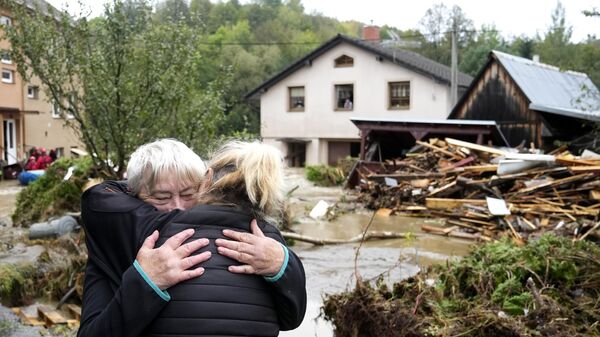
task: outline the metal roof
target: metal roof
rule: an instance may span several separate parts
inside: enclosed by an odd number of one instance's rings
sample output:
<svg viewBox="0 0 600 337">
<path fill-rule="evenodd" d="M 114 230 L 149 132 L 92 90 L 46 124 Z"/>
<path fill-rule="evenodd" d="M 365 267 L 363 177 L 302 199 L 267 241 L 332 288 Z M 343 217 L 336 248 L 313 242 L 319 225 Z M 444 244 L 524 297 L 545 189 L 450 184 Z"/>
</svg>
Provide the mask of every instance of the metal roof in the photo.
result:
<svg viewBox="0 0 600 337">
<path fill-rule="evenodd" d="M 313 60 L 338 45 L 344 42 L 373 53 L 381 57 L 382 60 L 387 60 L 393 63 L 407 68 L 428 77 L 430 77 L 442 83 L 450 84 L 451 75 L 450 72 L 450 67 L 439 63 L 414 52 L 408 50 L 385 47 L 376 42 L 371 42 L 353 38 L 342 34 L 338 34 L 333 38 L 276 74 L 248 93 L 245 98 L 250 98 L 263 91 L 267 90 L 274 85 L 289 75 L 303 67 L 311 64 Z M 465 73 L 458 72 L 458 86 L 465 88 L 469 86 L 473 78 Z"/>
<path fill-rule="evenodd" d="M 600 92 L 586 74 L 569 71 L 561 71 L 559 68 L 497 51 L 492 51 L 492 56 L 496 58 L 527 97 L 530 102 L 529 108 L 533 110 L 562 115 L 589 120 L 600 121 Z"/>
</svg>

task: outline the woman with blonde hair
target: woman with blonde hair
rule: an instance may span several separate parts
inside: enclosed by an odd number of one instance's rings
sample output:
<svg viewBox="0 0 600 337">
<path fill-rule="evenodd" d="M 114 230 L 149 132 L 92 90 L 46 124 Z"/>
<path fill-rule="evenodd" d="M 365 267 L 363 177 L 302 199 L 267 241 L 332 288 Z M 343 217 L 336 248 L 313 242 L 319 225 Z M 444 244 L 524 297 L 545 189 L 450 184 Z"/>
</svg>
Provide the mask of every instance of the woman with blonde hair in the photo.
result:
<svg viewBox="0 0 600 337">
<path fill-rule="evenodd" d="M 281 215 L 284 195 L 282 154 L 273 147 L 256 142 L 232 141 L 217 151 L 210 162 L 203 189 L 199 194 L 199 205 L 182 212 L 175 210 L 175 215 L 140 224 L 135 239 L 139 242 L 147 237 L 138 253 L 137 260 L 143 258 L 144 248 L 165 245 L 183 232 L 193 230 L 193 236 L 187 239 L 183 247 L 204 238 L 208 238 L 208 245 L 193 253 L 189 259 L 199 256 L 210 256 L 200 264 L 191 265 L 195 270 L 202 269 L 202 274 L 169 287 L 158 286 L 149 279 L 144 279 L 165 303 L 160 310 L 142 314 L 140 333 L 147 336 L 172 336 L 176 335 L 197 336 L 277 336 L 280 330 L 291 330 L 302 322 L 306 307 L 306 295 L 304 270 L 298 257 L 286 247 L 285 241 L 276 227 L 269 222 Z M 123 331 L 133 331 L 125 326 Z"/>
</svg>

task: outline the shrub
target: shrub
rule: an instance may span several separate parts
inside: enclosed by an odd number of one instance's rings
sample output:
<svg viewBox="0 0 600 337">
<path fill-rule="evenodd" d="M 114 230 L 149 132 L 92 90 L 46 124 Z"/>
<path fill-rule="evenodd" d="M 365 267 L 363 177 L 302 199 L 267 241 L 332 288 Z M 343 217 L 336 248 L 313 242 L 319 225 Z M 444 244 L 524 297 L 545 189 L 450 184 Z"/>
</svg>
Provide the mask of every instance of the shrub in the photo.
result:
<svg viewBox="0 0 600 337">
<path fill-rule="evenodd" d="M 91 158 L 86 157 L 82 158 L 62 158 L 56 161 L 49 166 L 44 175 L 31 183 L 17 195 L 16 208 L 12 216 L 12 220 L 15 225 L 26 226 L 38 221 L 45 221 L 49 216 L 61 215 L 67 212 L 75 212 L 80 211 L 80 200 L 83 187 L 91 174 L 93 169 Z M 63 180 L 70 167 L 75 167 L 72 176 L 67 181 Z"/>
<path fill-rule="evenodd" d="M 323 165 L 319 165 L 315 166 L 306 166 L 306 175 L 308 180 L 314 183 L 318 186 L 334 186 L 343 184 L 345 180 L 345 176 L 342 170 L 336 167 L 327 166 Z"/>
</svg>

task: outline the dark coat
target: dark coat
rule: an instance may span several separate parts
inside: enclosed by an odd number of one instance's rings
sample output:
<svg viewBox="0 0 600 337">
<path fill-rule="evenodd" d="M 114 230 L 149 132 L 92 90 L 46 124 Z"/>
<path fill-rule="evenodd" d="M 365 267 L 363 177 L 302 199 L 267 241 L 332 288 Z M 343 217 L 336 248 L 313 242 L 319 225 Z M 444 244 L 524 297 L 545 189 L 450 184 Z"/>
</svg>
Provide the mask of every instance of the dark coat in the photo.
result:
<svg viewBox="0 0 600 337">
<path fill-rule="evenodd" d="M 224 334 L 237 335 L 247 335 L 254 329 L 261 336 L 277 335 L 278 330 L 288 330 L 296 327 L 302 322 L 306 307 L 305 274 L 299 258 L 290 250 L 288 265 L 281 279 L 273 283 L 268 283 L 261 277 L 254 275 L 240 275 L 228 272 L 226 266 L 237 263 L 217 254 L 213 239 L 220 235 L 223 225 L 236 230 L 249 231 L 250 215 L 222 206 L 201 205 L 191 210 L 162 213 L 142 201 L 127 195 L 124 184 L 115 182 L 105 182 L 86 191 L 82 198 L 82 213 L 89 256 L 85 277 L 81 324 L 78 336 L 126 336 L 131 337 L 153 332 L 177 333 L 196 335 Z M 143 241 L 157 228 L 161 233 L 161 241 L 191 225 L 203 231 L 196 233 L 196 237 L 209 237 L 211 243 L 207 248 L 213 252 L 211 259 L 203 264 L 206 269 L 205 275 L 175 286 L 167 290 L 173 299 L 167 303 L 155 293 L 134 268 L 132 264 Z M 259 225 L 267 235 L 283 243 L 283 238 L 273 226 L 263 222 Z M 245 287 L 254 287 L 249 292 Z"/>
</svg>

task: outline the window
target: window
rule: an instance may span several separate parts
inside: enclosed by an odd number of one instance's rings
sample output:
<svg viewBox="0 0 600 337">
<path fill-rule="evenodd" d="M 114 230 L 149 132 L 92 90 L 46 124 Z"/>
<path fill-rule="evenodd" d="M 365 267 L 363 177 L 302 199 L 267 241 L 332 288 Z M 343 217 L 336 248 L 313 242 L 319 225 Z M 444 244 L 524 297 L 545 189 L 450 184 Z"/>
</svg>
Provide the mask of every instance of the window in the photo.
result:
<svg viewBox="0 0 600 337">
<path fill-rule="evenodd" d="M 335 59 L 335 67 L 352 67 L 353 65 L 353 58 L 346 55 L 343 55 Z"/>
<path fill-rule="evenodd" d="M 11 70 L 6 69 L 2 69 L 2 82 L 7 83 L 13 83 L 13 71 Z"/>
<path fill-rule="evenodd" d="M 0 16 L 0 25 L 6 26 L 10 26 L 12 25 L 12 21 L 10 17 L 4 16 Z"/>
<path fill-rule="evenodd" d="M 0 53 L 0 61 L 3 63 L 8 64 L 12 64 L 12 62 L 9 51 L 7 50 L 2 50 Z"/>
<path fill-rule="evenodd" d="M 55 102 L 53 102 L 52 105 L 52 109 L 51 113 L 53 118 L 60 118 L 61 116 L 61 110 L 59 104 Z"/>
<path fill-rule="evenodd" d="M 39 87 L 35 86 L 28 86 L 27 91 L 27 97 L 31 99 L 38 99 L 39 91 Z"/>
<path fill-rule="evenodd" d="M 353 110 L 354 103 L 353 84 L 345 84 L 343 85 L 335 85 L 336 105 L 336 110 Z"/>
<path fill-rule="evenodd" d="M 410 82 L 406 81 L 407 82 L 389 82 L 389 109 L 409 109 L 410 105 Z"/>
<path fill-rule="evenodd" d="M 305 103 L 305 90 L 303 86 L 301 87 L 290 87 L 288 88 L 289 94 L 289 111 L 304 111 Z"/>
<path fill-rule="evenodd" d="M 75 118 L 74 117 L 73 113 L 74 109 L 74 105 L 76 101 L 77 97 L 78 96 L 74 93 L 69 94 L 68 107 L 66 113 L 66 117 L 69 119 Z"/>
</svg>

